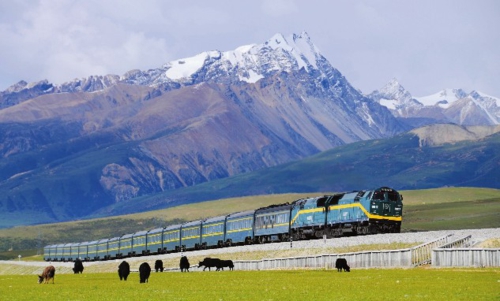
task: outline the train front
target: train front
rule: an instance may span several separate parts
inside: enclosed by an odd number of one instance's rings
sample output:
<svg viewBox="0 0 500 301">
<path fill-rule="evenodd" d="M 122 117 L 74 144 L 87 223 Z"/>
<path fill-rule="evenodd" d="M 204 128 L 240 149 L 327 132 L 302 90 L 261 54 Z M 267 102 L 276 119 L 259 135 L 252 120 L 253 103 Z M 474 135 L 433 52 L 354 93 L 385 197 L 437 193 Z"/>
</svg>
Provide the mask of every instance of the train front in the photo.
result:
<svg viewBox="0 0 500 301">
<path fill-rule="evenodd" d="M 403 198 L 396 190 L 388 187 L 382 187 L 372 191 L 368 196 L 366 204 L 364 204 L 368 212 L 370 233 L 399 233 L 401 228 L 403 204 L 402 202 Z"/>
</svg>

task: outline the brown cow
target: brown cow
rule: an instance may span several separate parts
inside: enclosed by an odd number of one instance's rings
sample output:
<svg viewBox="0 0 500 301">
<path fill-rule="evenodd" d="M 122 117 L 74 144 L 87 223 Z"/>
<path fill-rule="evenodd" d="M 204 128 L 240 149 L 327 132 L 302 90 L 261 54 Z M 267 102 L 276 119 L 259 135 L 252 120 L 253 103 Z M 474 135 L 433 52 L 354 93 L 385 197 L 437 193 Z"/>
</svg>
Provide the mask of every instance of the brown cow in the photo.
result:
<svg viewBox="0 0 500 301">
<path fill-rule="evenodd" d="M 45 268 L 41 276 L 39 275 L 38 274 L 39 279 L 38 282 L 40 285 L 43 281 L 46 285 L 52 278 L 52 282 L 54 285 L 55 270 L 54 266 L 49 266 Z"/>
</svg>

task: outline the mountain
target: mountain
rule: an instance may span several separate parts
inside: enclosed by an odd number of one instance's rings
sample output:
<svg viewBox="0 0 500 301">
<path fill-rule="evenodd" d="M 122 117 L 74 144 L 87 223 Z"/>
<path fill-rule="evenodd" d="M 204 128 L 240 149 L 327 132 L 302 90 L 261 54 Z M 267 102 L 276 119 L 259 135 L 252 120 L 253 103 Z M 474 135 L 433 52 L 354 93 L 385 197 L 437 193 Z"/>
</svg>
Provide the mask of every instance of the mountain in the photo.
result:
<svg viewBox="0 0 500 301">
<path fill-rule="evenodd" d="M 500 188 L 500 126 L 462 126 L 451 124 L 440 124 L 422 127 L 390 138 L 361 141 L 337 147 L 303 159 L 256 171 L 180 189 L 167 191 L 155 195 L 142 197 L 133 201 L 117 203 L 107 207 L 96 213 L 96 217 L 114 214 L 123 214 L 209 200 L 246 195 L 275 194 L 293 191 L 302 193 L 335 192 L 349 191 L 384 186 L 394 187 L 399 190 L 433 188 L 451 186 Z"/>
<path fill-rule="evenodd" d="M 445 89 L 432 95 L 421 97 L 413 97 L 396 79 L 392 79 L 389 83 L 379 90 L 373 92 L 366 96 L 390 109 L 394 116 L 404 121 L 412 126 L 420 126 L 425 124 L 444 123 L 453 123 L 461 125 L 495 125 L 500 124 L 500 99 L 480 92 L 474 91 L 467 93 L 461 89 Z"/>
<path fill-rule="evenodd" d="M 286 37 L 278 33 L 265 43 L 243 46 L 231 51 L 207 51 L 192 57 L 172 61 L 158 68 L 145 71 L 133 70 L 123 75 L 92 76 L 57 85 L 44 81 L 28 84 L 22 81 L 0 93 L 0 209 L 5 225 L 26 224 L 71 220 L 86 217 L 118 204 L 132 203 L 141 198 L 258 170 L 302 159 L 329 149 L 357 141 L 389 137 L 411 128 L 396 119 L 387 108 L 360 93 L 325 59 L 304 31 Z"/>
</svg>

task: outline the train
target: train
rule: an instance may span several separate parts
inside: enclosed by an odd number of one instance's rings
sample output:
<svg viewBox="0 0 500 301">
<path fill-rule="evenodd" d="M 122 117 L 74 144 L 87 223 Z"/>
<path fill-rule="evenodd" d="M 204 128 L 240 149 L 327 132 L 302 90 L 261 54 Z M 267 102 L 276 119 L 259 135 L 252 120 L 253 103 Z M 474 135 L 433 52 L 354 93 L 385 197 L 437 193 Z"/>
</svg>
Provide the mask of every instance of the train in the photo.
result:
<svg viewBox="0 0 500 301">
<path fill-rule="evenodd" d="M 238 245 L 260 244 L 275 242 L 285 242 L 312 239 L 340 237 L 346 235 L 364 235 L 382 233 L 399 233 L 401 228 L 403 205 L 403 197 L 397 190 L 387 187 L 381 187 L 376 189 L 347 192 L 299 199 L 289 203 L 272 205 L 254 210 L 244 211 L 143 231 L 116 237 L 84 242 L 48 245 L 44 247 L 44 261 L 74 261 L 78 259 L 85 261 L 111 260 L 129 257 L 162 254 L 212 248 L 220 248 Z"/>
</svg>

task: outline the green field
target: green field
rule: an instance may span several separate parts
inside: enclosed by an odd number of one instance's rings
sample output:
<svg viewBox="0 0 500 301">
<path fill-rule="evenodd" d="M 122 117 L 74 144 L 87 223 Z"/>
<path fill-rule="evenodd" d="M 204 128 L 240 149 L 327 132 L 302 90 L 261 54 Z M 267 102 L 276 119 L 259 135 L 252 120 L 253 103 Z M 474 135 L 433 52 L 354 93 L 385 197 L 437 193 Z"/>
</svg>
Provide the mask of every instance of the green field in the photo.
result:
<svg viewBox="0 0 500 301">
<path fill-rule="evenodd" d="M 104 238 L 108 238 L 183 222 L 263 207 L 268 205 L 289 202 L 304 197 L 325 194 L 319 192 L 304 194 L 279 194 L 225 199 L 180 206 L 172 208 L 129 215 L 107 218 L 52 224 L 21 227 L 0 230 L 0 260 L 16 259 L 19 254 L 25 257 L 41 253 L 42 247 L 49 244 L 88 241 Z M 441 188 L 435 189 L 401 191 L 404 197 L 402 231 L 467 229 L 490 228 L 500 228 L 500 190 L 485 188 Z"/>
<path fill-rule="evenodd" d="M 77 275 L 72 274 L 56 275 L 54 284 L 36 284 L 37 275 L 9 276 L 0 276 L 0 295 L 3 300 L 75 300 L 219 300 L 309 300 L 313 301 L 326 300 L 492 300 L 500 300 L 500 269 L 433 269 L 417 268 L 415 269 L 382 269 L 354 270 L 350 273 L 339 273 L 335 270 L 246 271 L 200 272 L 182 273 L 178 272 L 162 273 L 152 273 L 148 283 L 140 284 L 138 273 L 132 273 L 127 281 L 120 281 L 116 273 L 81 274 Z"/>
</svg>

